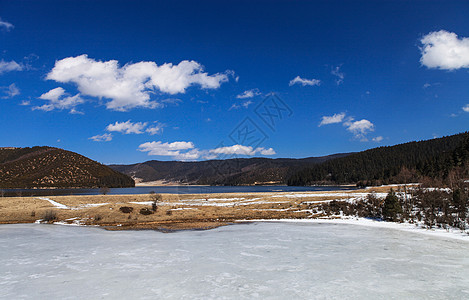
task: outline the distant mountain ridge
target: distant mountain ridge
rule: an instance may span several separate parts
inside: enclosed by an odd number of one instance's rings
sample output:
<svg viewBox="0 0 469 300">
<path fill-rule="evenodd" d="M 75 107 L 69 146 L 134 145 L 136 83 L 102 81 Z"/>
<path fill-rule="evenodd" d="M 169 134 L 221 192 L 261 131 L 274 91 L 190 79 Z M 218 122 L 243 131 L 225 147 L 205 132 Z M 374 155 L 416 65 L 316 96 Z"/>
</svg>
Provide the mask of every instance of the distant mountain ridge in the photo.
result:
<svg viewBox="0 0 469 300">
<path fill-rule="evenodd" d="M 47 146 L 41 147 L 40 146 L 29 148 L 0 147 L 0 188 L 26 188 L 49 187 L 75 188 L 112 187 L 130 187 L 135 186 L 134 180 L 128 176 L 120 173 L 106 166 L 74 152 Z"/>
<path fill-rule="evenodd" d="M 299 170 L 331 159 L 338 158 L 350 155 L 350 153 L 343 153 L 320 157 L 312 157 L 300 159 L 278 158 L 279 159 L 261 158 L 242 158 L 222 160 L 214 160 L 190 162 L 174 161 L 161 161 L 153 160 L 141 163 L 128 165 L 109 165 L 112 169 L 128 175 L 134 178 L 140 179 L 144 182 L 155 181 L 159 181 L 174 182 L 186 184 L 221 185 L 243 185 L 266 184 L 285 184 L 290 176 Z"/>
</svg>

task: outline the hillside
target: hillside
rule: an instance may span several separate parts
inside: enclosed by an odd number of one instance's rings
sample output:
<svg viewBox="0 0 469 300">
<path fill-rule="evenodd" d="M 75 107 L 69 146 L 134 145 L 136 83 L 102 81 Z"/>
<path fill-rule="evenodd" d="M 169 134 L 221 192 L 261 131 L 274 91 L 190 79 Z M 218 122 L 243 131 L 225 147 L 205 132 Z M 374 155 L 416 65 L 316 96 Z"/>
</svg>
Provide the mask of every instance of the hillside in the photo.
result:
<svg viewBox="0 0 469 300">
<path fill-rule="evenodd" d="M 190 184 L 225 185 L 280 184 L 285 184 L 287 179 L 294 173 L 303 168 L 327 161 L 328 160 L 349 155 L 350 154 L 337 154 L 333 155 L 320 157 L 313 157 L 301 159 L 290 159 L 282 158 L 278 159 L 260 158 L 245 158 L 221 160 L 215 160 L 192 162 L 170 161 L 159 161 L 153 160 L 142 163 L 129 165 L 110 165 L 111 168 L 115 170 L 136 178 L 142 179 L 144 182 L 161 180 L 163 181 Z"/>
<path fill-rule="evenodd" d="M 15 148 L 5 147 L 0 149 L 0 188 L 23 188 L 46 187 L 131 187 L 135 185 L 133 180 L 129 177 L 125 175 L 115 171 L 108 167 L 76 153 L 57 148 L 49 147 Z"/>
<path fill-rule="evenodd" d="M 376 148 L 353 154 L 348 156 L 327 161 L 321 164 L 306 168 L 292 175 L 288 180 L 288 185 L 335 184 L 347 184 L 374 185 L 415 181 L 421 181 L 424 177 L 441 180 L 445 180 L 449 172 L 455 167 L 466 167 L 465 162 L 467 161 L 469 144 L 469 132 L 425 141 L 413 142 L 392 146 Z"/>
</svg>

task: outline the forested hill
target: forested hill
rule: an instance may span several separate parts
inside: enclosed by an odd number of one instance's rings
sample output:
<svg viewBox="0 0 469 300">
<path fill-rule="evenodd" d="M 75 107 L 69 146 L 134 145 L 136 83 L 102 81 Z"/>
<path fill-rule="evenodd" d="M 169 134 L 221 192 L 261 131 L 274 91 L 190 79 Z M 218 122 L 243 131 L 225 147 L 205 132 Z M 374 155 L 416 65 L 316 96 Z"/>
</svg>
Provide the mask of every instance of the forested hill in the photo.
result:
<svg viewBox="0 0 469 300">
<path fill-rule="evenodd" d="M 222 185 L 243 185 L 266 184 L 286 184 L 287 179 L 293 174 L 303 168 L 317 164 L 332 159 L 349 155 L 349 153 L 318 157 L 313 157 L 301 159 L 293 159 L 281 158 L 277 159 L 261 158 L 244 158 L 220 160 L 214 160 L 190 162 L 172 161 L 158 161 L 154 160 L 136 164 L 128 165 L 109 165 L 115 170 L 136 178 L 140 179 L 144 182 L 161 180 L 161 181 L 191 184 Z"/>
<path fill-rule="evenodd" d="M 135 185 L 134 180 L 128 176 L 120 173 L 104 165 L 76 153 L 52 147 L 43 147 L 21 148 L 5 147 L 0 149 L 0 188 L 25 188 L 48 187 L 131 187 Z"/>
<path fill-rule="evenodd" d="M 374 185 L 414 181 L 418 181 L 425 177 L 435 178 L 444 180 L 453 167 L 467 167 L 467 160 L 469 156 L 469 132 L 454 135 L 425 141 L 413 142 L 392 146 L 376 148 L 353 154 L 348 156 L 327 161 L 321 164 L 306 168 L 292 175 L 288 180 L 288 185 L 335 184 L 345 184 Z"/>
</svg>

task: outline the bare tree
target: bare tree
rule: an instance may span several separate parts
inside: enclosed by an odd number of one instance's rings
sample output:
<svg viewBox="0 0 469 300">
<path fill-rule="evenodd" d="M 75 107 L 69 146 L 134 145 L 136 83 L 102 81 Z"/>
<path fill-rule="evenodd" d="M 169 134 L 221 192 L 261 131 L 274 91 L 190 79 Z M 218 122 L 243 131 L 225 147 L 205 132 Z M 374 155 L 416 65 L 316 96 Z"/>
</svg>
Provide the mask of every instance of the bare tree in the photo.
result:
<svg viewBox="0 0 469 300">
<path fill-rule="evenodd" d="M 150 198 L 152 202 L 152 209 L 155 213 L 157 210 L 157 204 L 162 200 L 162 196 L 161 194 L 157 194 L 153 191 L 151 191 L 150 194 Z"/>
</svg>

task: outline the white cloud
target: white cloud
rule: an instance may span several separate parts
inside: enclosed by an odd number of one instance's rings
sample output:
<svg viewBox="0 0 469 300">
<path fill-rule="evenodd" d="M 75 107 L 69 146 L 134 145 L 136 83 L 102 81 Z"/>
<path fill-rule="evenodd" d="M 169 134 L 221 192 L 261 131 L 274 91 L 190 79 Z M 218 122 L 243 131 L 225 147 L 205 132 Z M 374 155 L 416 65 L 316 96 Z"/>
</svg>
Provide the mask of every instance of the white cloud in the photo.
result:
<svg viewBox="0 0 469 300">
<path fill-rule="evenodd" d="M 95 136 L 88 138 L 90 139 L 97 142 L 106 142 L 111 141 L 113 137 L 112 134 L 108 133 L 107 133 L 100 135 L 95 135 Z"/>
<path fill-rule="evenodd" d="M 463 111 L 468 112 L 469 112 L 469 104 L 468 104 L 463 107 L 462 108 Z"/>
<path fill-rule="evenodd" d="M 459 38 L 457 34 L 443 30 L 436 32 L 432 32 L 424 36 L 421 40 L 423 47 L 420 48 L 421 52 L 421 58 L 420 60 L 421 64 L 429 68 L 435 68 L 447 70 L 451 70 L 463 68 L 469 68 L 469 38 Z"/>
<path fill-rule="evenodd" d="M 372 138 L 372 141 L 380 143 L 378 142 L 381 142 L 384 138 L 382 136 L 378 136 L 374 138 Z"/>
<path fill-rule="evenodd" d="M 236 96 L 237 99 L 240 99 L 253 98 L 253 97 L 261 95 L 260 91 L 256 87 L 256 89 L 247 90 L 243 92 L 243 93 Z"/>
<path fill-rule="evenodd" d="M 319 127 L 325 125 L 339 123 L 343 122 L 345 115 L 345 113 L 338 113 L 340 114 L 335 114 L 332 116 L 323 116 L 321 121 L 319 125 Z"/>
<path fill-rule="evenodd" d="M 1 87 L 1 90 L 6 94 L 0 98 L 6 99 L 14 97 L 20 94 L 20 90 L 19 89 L 15 84 L 16 83 L 13 83 L 8 86 L 4 87 Z"/>
<path fill-rule="evenodd" d="M 236 145 L 225 147 L 221 147 L 210 150 L 201 150 L 195 147 L 192 142 L 184 142 L 162 143 L 161 141 L 155 142 L 148 142 L 140 145 L 138 150 L 144 152 L 148 152 L 148 155 L 163 156 L 168 156 L 178 160 L 195 160 L 200 158 L 209 159 L 214 159 L 223 154 L 226 155 L 239 155 L 252 156 L 257 154 L 264 155 L 275 155 L 276 153 L 273 148 L 268 148 L 268 149 L 261 147 L 254 149 L 250 146 Z"/>
<path fill-rule="evenodd" d="M 339 85 L 342 83 L 343 83 L 345 75 L 340 69 L 340 66 L 336 66 L 338 67 L 333 68 L 331 72 L 331 74 L 337 77 L 336 84 Z"/>
<path fill-rule="evenodd" d="M 142 134 L 144 129 L 147 125 L 147 123 L 137 122 L 138 123 L 133 123 L 129 120 L 125 122 L 116 122 L 113 124 L 109 124 L 106 128 L 107 131 L 115 132 L 119 132 L 125 134 Z"/>
<path fill-rule="evenodd" d="M 181 151 L 184 150 L 194 149 L 194 144 L 191 142 L 186 142 L 182 141 L 170 143 L 163 143 L 160 141 L 156 142 L 154 141 L 152 142 L 147 142 L 143 144 L 139 145 L 139 149 L 137 150 L 144 152 L 148 152 L 148 155 L 162 156 L 181 157 L 182 154 Z M 193 151 L 192 155 L 195 156 Z"/>
<path fill-rule="evenodd" d="M 244 102 L 241 104 L 241 105 L 246 108 L 250 107 L 248 106 L 254 103 L 253 102 L 249 100 Z"/>
<path fill-rule="evenodd" d="M 13 71 L 21 71 L 25 68 L 21 65 L 14 61 L 7 61 L 1 60 L 0 63 L 0 74 Z"/>
<path fill-rule="evenodd" d="M 374 131 L 374 124 L 372 123 L 368 120 L 364 119 L 357 121 L 353 121 L 353 119 L 343 123 L 345 127 L 346 126 L 348 131 L 349 131 L 354 134 L 355 138 L 359 138 L 363 141 L 366 141 L 365 135 L 369 133 L 370 132 Z"/>
<path fill-rule="evenodd" d="M 145 131 L 151 135 L 161 134 L 163 132 L 163 128 L 165 125 L 161 123 L 157 122 L 155 122 L 155 125 L 151 126 L 148 127 Z"/>
<path fill-rule="evenodd" d="M 81 113 L 76 111 L 75 107 L 80 104 L 84 103 L 84 100 L 80 97 L 80 93 L 74 96 L 71 96 L 65 92 L 63 88 L 59 87 L 54 89 L 53 89 L 46 93 L 42 94 L 39 99 L 45 100 L 50 102 L 41 106 L 33 107 L 33 110 L 38 110 L 51 111 L 55 109 L 62 110 L 66 109 L 70 110 L 70 113 Z"/>
<path fill-rule="evenodd" d="M 431 87 L 431 84 L 429 83 L 425 83 L 423 86 L 424 89 Z"/>
<path fill-rule="evenodd" d="M 192 86 L 197 85 L 204 89 L 217 89 L 223 83 L 228 81 L 232 71 L 210 75 L 204 71 L 203 66 L 197 62 L 185 60 L 176 65 L 168 63 L 159 66 L 154 62 L 144 61 L 125 65 L 120 67 L 118 61 L 114 60 L 106 61 L 99 61 L 89 58 L 86 54 L 74 57 L 70 57 L 57 61 L 53 69 L 47 75 L 47 79 L 63 83 L 75 83 L 82 94 L 99 98 L 111 99 L 105 104 L 108 109 L 123 111 L 137 107 L 155 108 L 161 106 L 159 102 L 150 100 L 150 94 L 158 92 L 174 95 L 180 93 L 185 93 L 186 89 Z"/>
<path fill-rule="evenodd" d="M 368 141 L 366 137 L 367 134 L 374 131 L 374 124 L 368 120 L 364 119 L 355 122 L 353 117 L 346 117 L 346 113 L 339 113 L 332 116 L 323 116 L 319 126 L 320 127 L 323 125 L 341 123 L 346 127 L 347 131 L 353 133 L 354 137 L 359 139 L 362 141 Z M 375 141 L 381 141 L 383 137 L 377 137 L 372 140 Z"/>
<path fill-rule="evenodd" d="M 14 25 L 8 22 L 3 20 L 0 17 L 0 28 L 2 28 L 6 30 L 7 31 L 9 31 L 14 28 Z"/>
<path fill-rule="evenodd" d="M 296 84 L 300 84 L 303 86 L 307 86 L 305 85 L 312 86 L 319 86 L 321 83 L 321 81 L 317 79 L 306 79 L 302 78 L 299 76 L 297 76 L 289 82 L 289 86 L 292 86 Z"/>
<path fill-rule="evenodd" d="M 255 149 L 253 147 L 240 145 L 236 145 L 224 147 L 220 147 L 215 149 L 209 150 L 209 153 L 214 154 L 235 155 L 240 155 L 253 156 L 259 153 L 262 155 L 272 155 L 276 154 L 273 148 L 266 149 L 262 147 L 259 147 Z"/>
<path fill-rule="evenodd" d="M 259 154 L 267 156 L 270 155 L 275 155 L 276 153 L 273 148 L 266 149 L 262 148 L 257 148 L 257 150 L 261 153 Z"/>
</svg>

